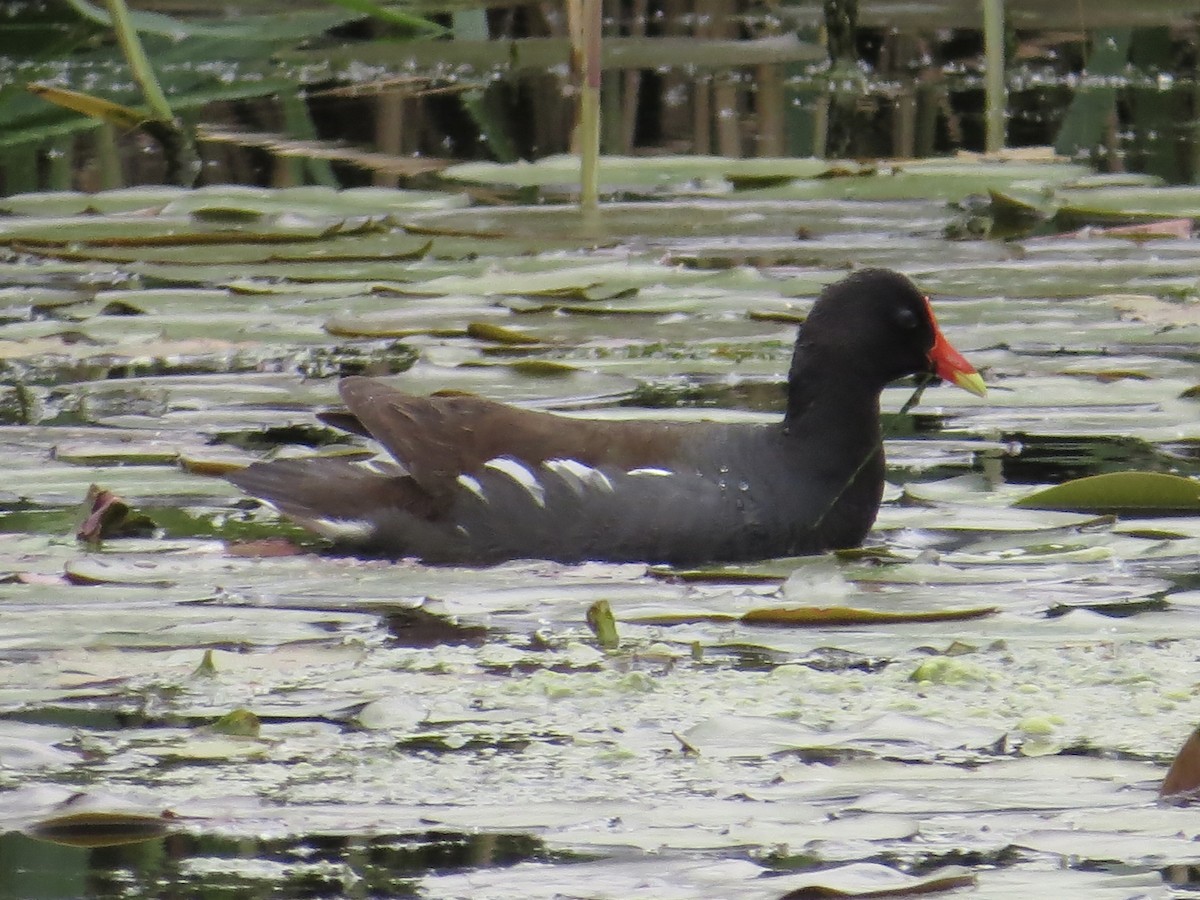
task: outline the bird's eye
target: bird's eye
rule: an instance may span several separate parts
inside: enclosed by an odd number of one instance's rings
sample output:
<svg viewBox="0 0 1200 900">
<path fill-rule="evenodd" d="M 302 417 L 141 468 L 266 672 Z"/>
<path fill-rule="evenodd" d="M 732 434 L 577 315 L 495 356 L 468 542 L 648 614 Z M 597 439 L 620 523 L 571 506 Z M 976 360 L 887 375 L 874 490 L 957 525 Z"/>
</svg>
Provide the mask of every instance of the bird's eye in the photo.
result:
<svg viewBox="0 0 1200 900">
<path fill-rule="evenodd" d="M 918 319 L 917 315 L 912 309 L 905 307 L 900 307 L 896 313 L 896 323 L 898 327 L 904 330 L 914 330 L 918 324 Z"/>
</svg>

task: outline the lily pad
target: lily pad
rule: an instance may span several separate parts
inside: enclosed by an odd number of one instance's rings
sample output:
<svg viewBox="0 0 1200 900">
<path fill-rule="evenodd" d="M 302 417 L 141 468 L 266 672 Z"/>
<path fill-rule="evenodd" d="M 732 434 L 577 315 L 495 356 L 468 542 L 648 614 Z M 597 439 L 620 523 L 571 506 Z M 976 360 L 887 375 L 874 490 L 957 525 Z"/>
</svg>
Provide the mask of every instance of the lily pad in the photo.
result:
<svg viewBox="0 0 1200 900">
<path fill-rule="evenodd" d="M 1188 218 L 1200 220 L 1200 189 L 1193 186 L 1179 185 L 1167 187 L 1123 187 L 1099 188 L 1080 191 L 1061 191 L 1061 205 L 1058 214 L 1061 219 L 1072 222 L 1132 222 L 1149 219 Z"/>
<path fill-rule="evenodd" d="M 1018 508 L 1086 512 L 1119 512 L 1133 514 L 1157 514 L 1200 513 L 1200 482 L 1188 478 L 1156 472 L 1115 472 L 1069 481 L 1024 497 L 1013 504 Z"/>
<path fill-rule="evenodd" d="M 975 885 L 975 875 L 969 870 L 960 866 L 946 867 L 921 876 L 914 876 L 882 865 L 870 863 L 858 863 L 808 874 L 805 878 L 810 884 L 792 887 L 781 900 L 813 900 L 830 897 L 863 898 L 879 898 L 920 894 L 932 894 Z"/>
<path fill-rule="evenodd" d="M 997 611 L 997 607 L 983 607 L 959 609 L 921 610 L 887 612 L 878 610 L 840 606 L 836 607 L 765 607 L 751 610 L 742 616 L 742 623 L 753 625 L 782 625 L 798 627 L 827 627 L 914 622 L 960 621 L 979 618 L 993 614 Z"/>
<path fill-rule="evenodd" d="M 677 190 L 691 182 L 768 178 L 777 179 L 809 178 L 830 170 L 832 164 L 824 160 L 783 158 L 773 159 L 743 159 L 708 156 L 635 157 L 603 156 L 599 162 L 599 181 L 608 189 L 617 186 Z M 456 181 L 519 186 L 575 185 L 579 178 L 580 162 L 578 156 L 556 155 L 541 158 L 534 162 L 502 163 L 464 163 L 446 168 L 439 173 L 439 177 Z"/>
<path fill-rule="evenodd" d="M 141 842 L 163 836 L 173 829 L 175 823 L 169 817 L 145 813 L 92 811 L 94 812 L 69 812 L 43 819 L 28 828 L 28 833 L 43 840 L 72 847 L 109 847 Z"/>
</svg>

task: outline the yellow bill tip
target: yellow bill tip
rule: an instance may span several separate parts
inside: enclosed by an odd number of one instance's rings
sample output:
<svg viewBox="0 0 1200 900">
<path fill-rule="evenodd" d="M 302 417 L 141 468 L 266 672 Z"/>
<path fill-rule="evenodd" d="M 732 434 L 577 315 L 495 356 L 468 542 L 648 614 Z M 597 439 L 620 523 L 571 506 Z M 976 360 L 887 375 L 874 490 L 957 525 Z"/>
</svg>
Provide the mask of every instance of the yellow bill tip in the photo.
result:
<svg viewBox="0 0 1200 900">
<path fill-rule="evenodd" d="M 979 397 L 986 397 L 987 391 L 986 385 L 981 376 L 975 371 L 969 372 L 958 372 L 954 373 L 953 378 L 954 383 L 959 387 Z"/>
</svg>

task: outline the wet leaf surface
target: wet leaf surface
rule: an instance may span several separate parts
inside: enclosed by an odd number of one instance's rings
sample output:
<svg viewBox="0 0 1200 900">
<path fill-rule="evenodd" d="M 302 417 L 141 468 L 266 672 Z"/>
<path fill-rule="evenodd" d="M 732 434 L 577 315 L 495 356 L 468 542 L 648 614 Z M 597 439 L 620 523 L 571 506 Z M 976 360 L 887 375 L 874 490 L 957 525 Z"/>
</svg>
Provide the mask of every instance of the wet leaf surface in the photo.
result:
<svg viewBox="0 0 1200 900">
<path fill-rule="evenodd" d="M 1164 473 L 1126 471 L 1109 473 L 1066 482 L 1022 498 L 1016 504 L 1021 507 L 1037 509 L 1054 509 L 1072 511 L 1116 511 L 1145 514 L 1156 512 L 1161 514 L 1194 513 L 1200 510 L 1200 482 Z"/>
</svg>

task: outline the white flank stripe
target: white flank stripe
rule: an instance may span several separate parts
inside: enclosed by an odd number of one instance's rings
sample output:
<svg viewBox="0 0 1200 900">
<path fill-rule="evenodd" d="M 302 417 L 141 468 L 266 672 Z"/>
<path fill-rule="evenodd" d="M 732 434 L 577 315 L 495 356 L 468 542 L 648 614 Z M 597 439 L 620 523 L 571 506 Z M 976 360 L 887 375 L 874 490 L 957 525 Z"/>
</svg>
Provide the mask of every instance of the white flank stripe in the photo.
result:
<svg viewBox="0 0 1200 900">
<path fill-rule="evenodd" d="M 405 468 L 392 461 L 381 459 L 376 457 L 356 463 L 357 466 L 375 474 L 393 477 L 409 474 Z"/>
<path fill-rule="evenodd" d="M 561 474 L 569 474 L 585 482 L 594 474 L 596 470 L 576 460 L 568 458 L 558 458 L 545 461 L 545 465 L 552 470 Z"/>
<path fill-rule="evenodd" d="M 533 498 L 539 506 L 545 507 L 545 494 L 543 486 L 529 469 L 515 460 L 505 457 L 499 457 L 486 462 L 484 466 L 504 474 L 523 487 Z"/>
<path fill-rule="evenodd" d="M 638 468 L 630 470 L 625 474 L 632 476 L 637 476 L 641 475 L 667 477 L 673 476 L 675 473 L 670 470 L 649 467 L 647 468 Z"/>
<path fill-rule="evenodd" d="M 333 540 L 346 540 L 351 541 L 367 539 L 373 534 L 374 528 L 371 522 L 363 520 L 320 518 L 308 520 L 311 527 L 324 537 Z"/>
<path fill-rule="evenodd" d="M 611 482 L 604 473 L 597 469 L 570 458 L 546 460 L 545 465 L 553 471 L 561 475 L 574 477 L 583 487 L 590 486 L 611 492 L 613 488 Z"/>
<path fill-rule="evenodd" d="M 488 502 L 483 490 L 482 486 L 479 481 L 470 475 L 462 474 L 455 479 L 457 483 L 475 495 L 483 502 Z"/>
</svg>

